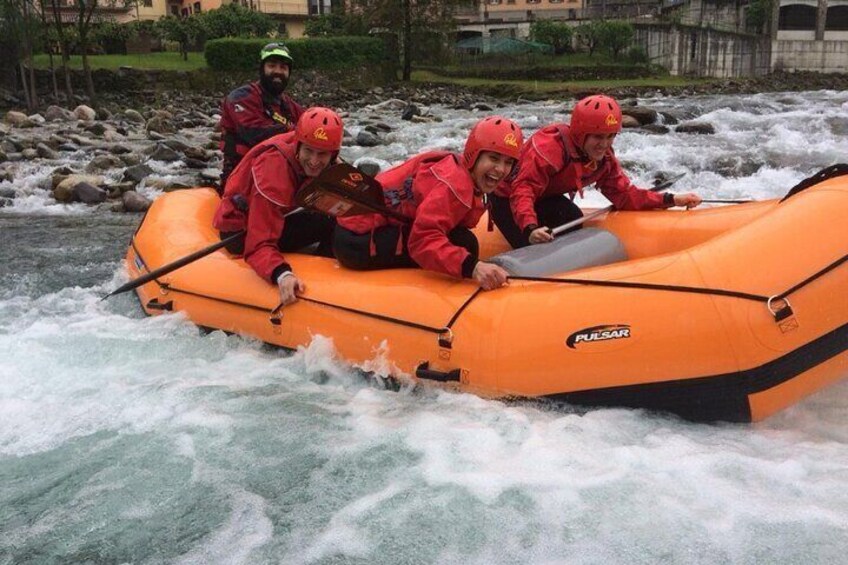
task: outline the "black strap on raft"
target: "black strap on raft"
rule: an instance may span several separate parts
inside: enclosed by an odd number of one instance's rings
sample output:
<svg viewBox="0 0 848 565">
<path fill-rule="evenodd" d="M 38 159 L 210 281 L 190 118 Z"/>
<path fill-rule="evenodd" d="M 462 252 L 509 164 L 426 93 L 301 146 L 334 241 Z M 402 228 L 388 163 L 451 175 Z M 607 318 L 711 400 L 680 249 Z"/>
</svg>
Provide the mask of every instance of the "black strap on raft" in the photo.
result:
<svg viewBox="0 0 848 565">
<path fill-rule="evenodd" d="M 302 296 L 298 299 L 308 302 L 360 315 L 374 319 L 432 333 L 439 335 L 439 346 L 451 350 L 453 338 L 452 326 L 466 308 L 481 291 L 479 287 L 466 300 L 443 327 L 435 327 L 393 317 L 348 307 Z M 281 325 L 283 304 L 278 304 L 271 312 L 271 323 L 275 325 Z"/>
<path fill-rule="evenodd" d="M 828 265 L 784 292 L 771 296 L 767 296 L 731 290 L 675 285 L 669 285 L 649 283 L 638 283 L 622 281 L 607 281 L 588 279 L 514 276 L 509 276 L 510 280 L 514 280 L 560 284 L 572 284 L 592 286 L 624 288 L 664 291 L 731 297 L 759 302 L 765 304 L 774 317 L 776 322 L 780 322 L 793 314 L 791 307 L 787 300 L 788 296 L 840 266 L 848 261 L 848 254 Z"/>
<path fill-rule="evenodd" d="M 836 164 L 823 169 L 811 176 L 803 180 L 792 188 L 780 202 L 783 202 L 792 196 L 802 191 L 826 180 L 848 174 L 848 164 Z"/>
</svg>

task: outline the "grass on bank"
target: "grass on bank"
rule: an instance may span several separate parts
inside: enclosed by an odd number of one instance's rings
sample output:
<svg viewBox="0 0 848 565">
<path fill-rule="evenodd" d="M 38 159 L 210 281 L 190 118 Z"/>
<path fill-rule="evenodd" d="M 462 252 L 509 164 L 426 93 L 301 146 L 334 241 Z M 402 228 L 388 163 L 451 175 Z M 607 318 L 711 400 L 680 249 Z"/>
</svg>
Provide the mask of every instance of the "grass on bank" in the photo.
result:
<svg viewBox="0 0 848 565">
<path fill-rule="evenodd" d="M 419 70 L 412 73 L 412 81 L 417 82 L 442 83 L 470 87 L 488 87 L 492 88 L 502 85 L 513 90 L 519 90 L 530 93 L 535 92 L 541 93 L 584 90 L 597 87 L 612 88 L 635 87 L 679 87 L 707 83 L 713 79 L 697 79 L 689 77 L 669 76 L 632 79 L 578 81 L 564 82 L 560 81 L 508 80 L 497 80 L 474 78 L 445 77 L 430 71 Z"/>
<path fill-rule="evenodd" d="M 206 61 L 203 52 L 194 52 L 188 53 L 188 60 L 184 61 L 178 52 L 155 52 L 148 54 L 118 55 L 92 55 L 88 57 L 90 66 L 93 70 L 98 69 L 116 70 L 122 66 L 127 66 L 142 69 L 169 70 L 181 70 L 188 71 L 206 68 Z M 36 54 L 34 58 L 35 67 L 41 69 L 49 69 L 49 56 L 45 54 Z M 70 69 L 82 69 L 82 56 L 75 55 L 70 57 Z M 54 65 L 59 68 L 60 58 L 54 55 Z"/>
</svg>

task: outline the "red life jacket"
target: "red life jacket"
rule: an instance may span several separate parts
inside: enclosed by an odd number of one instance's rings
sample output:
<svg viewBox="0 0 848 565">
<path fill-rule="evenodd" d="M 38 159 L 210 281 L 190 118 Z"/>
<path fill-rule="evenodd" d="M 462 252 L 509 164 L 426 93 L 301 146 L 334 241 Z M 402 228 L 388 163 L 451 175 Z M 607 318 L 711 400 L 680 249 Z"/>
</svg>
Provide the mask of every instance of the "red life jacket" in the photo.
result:
<svg viewBox="0 0 848 565">
<path fill-rule="evenodd" d="M 292 187 L 291 194 L 264 194 L 265 197 L 281 206 L 290 206 L 293 201 L 294 193 L 304 180 L 297 173 L 300 169 L 296 160 L 297 142 L 293 131 L 266 140 L 255 146 L 247 153 L 232 173 L 226 185 L 226 189 L 213 221 L 214 227 L 222 232 L 232 232 L 245 229 L 247 222 L 247 208 L 254 189 L 254 162 L 268 151 L 278 151 L 289 164 L 287 173 L 290 178 L 288 183 L 273 183 Z M 285 174 L 286 172 L 282 171 L 267 171 L 268 174 Z"/>
<path fill-rule="evenodd" d="M 376 179 L 382 187 L 385 206 L 397 211 L 413 221 L 416 204 L 414 198 L 412 186 L 415 176 L 421 167 L 435 163 L 452 153 L 446 151 L 431 151 L 417 155 L 394 167 L 378 174 Z M 396 225 L 403 225 L 400 221 L 377 213 L 338 218 L 337 224 L 357 234 L 373 233 L 375 229 L 391 224 Z"/>
</svg>

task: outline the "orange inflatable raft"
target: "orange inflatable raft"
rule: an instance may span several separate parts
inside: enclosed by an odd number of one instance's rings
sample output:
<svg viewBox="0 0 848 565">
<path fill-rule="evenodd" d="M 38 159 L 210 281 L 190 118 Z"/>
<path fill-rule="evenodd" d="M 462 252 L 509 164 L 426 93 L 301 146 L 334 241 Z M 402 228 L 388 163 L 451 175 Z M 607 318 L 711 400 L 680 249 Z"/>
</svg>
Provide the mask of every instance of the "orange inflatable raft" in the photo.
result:
<svg viewBox="0 0 848 565">
<path fill-rule="evenodd" d="M 497 260 L 515 274 L 508 287 L 482 293 L 473 282 L 412 269 L 355 272 L 341 268 L 335 260 L 302 254 L 287 254 L 287 258 L 308 288 L 300 301 L 276 313 L 278 289 L 258 277 L 244 261 L 221 250 L 136 289 L 147 314 L 181 311 L 199 326 L 251 336 L 288 349 L 308 344 L 316 333 L 332 338 L 339 354 L 348 362 L 367 369 L 377 366 L 489 397 L 530 397 L 590 406 L 620 406 L 669 411 L 691 420 L 756 422 L 848 374 L 848 175 L 815 181 L 779 200 L 708 209 L 612 213 L 563 238 L 558 248 L 551 243 L 500 255 Z M 219 200 L 210 188 L 169 193 L 155 201 L 131 242 L 126 259 L 131 277 L 137 277 L 219 240 L 210 223 Z M 498 232 L 487 232 L 485 217 L 477 229 L 484 258 L 508 249 Z"/>
</svg>

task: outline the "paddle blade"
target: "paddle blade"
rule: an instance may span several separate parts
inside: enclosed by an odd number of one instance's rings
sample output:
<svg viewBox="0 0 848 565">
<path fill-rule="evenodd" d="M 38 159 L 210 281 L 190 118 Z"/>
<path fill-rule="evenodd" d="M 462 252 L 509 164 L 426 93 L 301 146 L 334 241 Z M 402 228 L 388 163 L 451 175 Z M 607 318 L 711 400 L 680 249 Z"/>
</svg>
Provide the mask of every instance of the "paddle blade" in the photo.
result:
<svg viewBox="0 0 848 565">
<path fill-rule="evenodd" d="M 331 188 L 314 182 L 299 191 L 296 196 L 297 203 L 301 206 L 316 210 L 333 217 L 342 217 L 373 213 L 374 209 L 352 200 L 349 195 L 341 194 Z"/>
<path fill-rule="evenodd" d="M 313 182 L 325 187 L 329 187 L 336 192 L 348 195 L 354 200 L 363 203 L 381 207 L 385 205 L 382 186 L 377 180 L 349 164 L 340 163 L 327 168 Z"/>
</svg>

